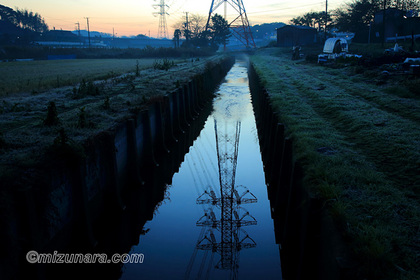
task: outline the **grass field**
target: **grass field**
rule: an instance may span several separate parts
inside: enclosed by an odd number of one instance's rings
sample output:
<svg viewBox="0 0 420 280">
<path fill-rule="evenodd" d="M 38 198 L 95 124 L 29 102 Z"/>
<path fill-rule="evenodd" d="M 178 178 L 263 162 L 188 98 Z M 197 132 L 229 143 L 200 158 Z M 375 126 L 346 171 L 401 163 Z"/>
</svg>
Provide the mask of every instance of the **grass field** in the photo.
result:
<svg viewBox="0 0 420 280">
<path fill-rule="evenodd" d="M 305 171 L 304 181 L 312 195 L 325 199 L 332 216 L 338 224 L 342 225 L 343 234 L 347 237 L 368 279 L 415 279 L 420 274 L 419 263 L 420 212 L 419 208 L 420 156 L 420 98 L 406 98 L 392 92 L 390 84 L 377 85 L 372 77 L 368 79 L 361 74 L 355 74 L 352 68 L 333 69 L 300 61 L 291 61 L 289 53 L 274 48 L 258 51 L 251 59 L 264 85 L 269 91 L 273 106 L 279 113 L 287 128 L 288 133 L 293 139 L 298 159 L 303 163 Z M 322 147 L 327 147 L 335 152 L 331 155 L 325 155 L 316 151 Z"/>
<path fill-rule="evenodd" d="M 138 60 L 140 70 L 152 67 L 155 59 L 77 59 L 75 60 L 34 61 L 18 62 L 10 62 L 0 63 L 0 96 L 4 96 L 12 93 L 21 92 L 37 92 L 53 88 L 72 85 L 81 82 L 81 79 L 92 80 L 104 79 L 114 77 L 129 72 L 135 72 Z"/>
</svg>

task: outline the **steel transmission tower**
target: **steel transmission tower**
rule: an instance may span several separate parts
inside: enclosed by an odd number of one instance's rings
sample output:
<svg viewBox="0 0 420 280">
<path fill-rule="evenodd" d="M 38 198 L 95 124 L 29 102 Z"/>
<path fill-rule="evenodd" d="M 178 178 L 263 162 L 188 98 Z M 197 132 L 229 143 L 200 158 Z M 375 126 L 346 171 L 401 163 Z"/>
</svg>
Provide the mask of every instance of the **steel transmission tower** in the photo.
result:
<svg viewBox="0 0 420 280">
<path fill-rule="evenodd" d="M 250 215 L 250 213 L 241 207 L 242 204 L 258 202 L 256 198 L 245 186 L 235 186 L 236 171 L 241 123 L 240 121 L 232 122 L 227 121 L 220 126 L 215 118 L 214 124 L 216 139 L 216 146 L 218 162 L 220 191 L 222 197 L 218 198 L 213 190 L 206 190 L 197 200 L 197 204 L 209 204 L 211 206 L 197 222 L 197 226 L 208 227 L 203 237 L 199 239 L 196 248 L 199 250 L 208 250 L 220 254 L 220 260 L 215 267 L 222 270 L 230 270 L 231 274 L 231 279 L 236 279 L 239 265 L 239 251 L 246 248 L 251 248 L 256 246 L 255 241 L 240 227 L 257 224 L 255 218 Z M 220 220 L 216 215 L 213 206 L 220 208 Z M 217 240 L 213 230 L 218 230 L 221 235 L 220 240 Z"/>
<path fill-rule="evenodd" d="M 245 8 L 242 0 L 212 0 L 212 1 L 206 26 L 206 30 L 208 29 L 211 18 L 215 13 L 216 10 L 224 3 L 224 17 L 228 22 L 234 36 L 243 44 L 248 48 L 256 48 L 256 47 L 249 24 Z M 227 19 L 227 8 L 228 4 L 234 9 L 236 14 L 236 18 L 231 21 Z"/>
<path fill-rule="evenodd" d="M 152 13 L 156 16 L 159 15 L 159 21 L 158 38 L 168 38 L 168 31 L 166 19 L 166 15 L 170 15 L 166 12 L 166 8 L 170 9 L 169 8 L 169 6 L 165 4 L 165 0 L 160 0 L 160 3 L 158 4 L 153 5 L 154 9 L 159 8 L 159 12 Z"/>
</svg>

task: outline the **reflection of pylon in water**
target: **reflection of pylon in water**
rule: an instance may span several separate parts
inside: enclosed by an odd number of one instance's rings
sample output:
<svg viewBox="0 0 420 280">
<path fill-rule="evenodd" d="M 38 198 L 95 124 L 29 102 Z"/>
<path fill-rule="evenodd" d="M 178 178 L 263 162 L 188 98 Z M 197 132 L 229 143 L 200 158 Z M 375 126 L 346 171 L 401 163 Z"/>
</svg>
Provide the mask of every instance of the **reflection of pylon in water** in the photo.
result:
<svg viewBox="0 0 420 280">
<path fill-rule="evenodd" d="M 221 209 L 220 220 L 216 215 L 212 208 L 208 209 L 205 214 L 197 221 L 197 225 L 207 227 L 203 237 L 200 237 L 196 249 L 217 252 L 221 257 L 215 268 L 226 270 L 230 270 L 232 275 L 231 279 L 236 279 L 238 267 L 239 253 L 240 249 L 256 247 L 256 243 L 241 227 L 250 225 L 254 225 L 258 222 L 247 211 L 240 206 L 247 203 L 253 203 L 258 202 L 256 198 L 246 187 L 242 186 L 235 187 L 235 181 L 241 123 L 237 121 L 234 126 L 235 132 L 232 138 L 229 134 L 227 121 L 224 126 L 220 127 L 215 119 L 215 128 L 217 152 L 219 172 L 219 180 L 221 197 L 219 199 L 213 190 L 206 190 L 197 200 L 197 204 L 207 204 L 219 207 Z M 222 234 L 219 242 L 212 230 L 218 230 Z"/>
<path fill-rule="evenodd" d="M 255 48 L 256 46 L 254 41 L 249 23 L 243 2 L 242 0 L 212 0 L 212 1 L 206 26 L 206 30 L 208 29 L 211 18 L 215 13 L 216 10 L 224 3 L 224 17 L 228 22 L 234 36 L 243 44 L 248 48 Z M 235 17 L 232 21 L 227 19 L 227 7 L 228 3 L 235 11 Z"/>
</svg>

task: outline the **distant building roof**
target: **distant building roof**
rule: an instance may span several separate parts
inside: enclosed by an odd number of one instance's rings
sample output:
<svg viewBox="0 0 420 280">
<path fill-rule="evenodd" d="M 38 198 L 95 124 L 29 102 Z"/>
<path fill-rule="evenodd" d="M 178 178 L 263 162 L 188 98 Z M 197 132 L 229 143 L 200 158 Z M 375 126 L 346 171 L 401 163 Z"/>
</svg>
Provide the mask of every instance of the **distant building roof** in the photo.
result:
<svg viewBox="0 0 420 280">
<path fill-rule="evenodd" d="M 314 28 L 306 26 L 287 25 L 277 29 L 277 45 L 284 47 L 300 45 L 305 45 L 312 44 L 316 42 L 317 30 Z"/>
<path fill-rule="evenodd" d="M 278 31 L 280 29 L 288 28 L 292 28 L 304 30 L 315 30 L 316 32 L 316 28 L 311 27 L 307 26 L 291 25 L 285 25 L 283 26 L 279 28 L 278 27 Z"/>
<path fill-rule="evenodd" d="M 80 42 L 80 38 L 76 35 L 70 31 L 60 30 L 51 30 L 43 34 L 42 38 L 41 36 L 41 41 L 48 41 L 67 42 Z"/>
</svg>

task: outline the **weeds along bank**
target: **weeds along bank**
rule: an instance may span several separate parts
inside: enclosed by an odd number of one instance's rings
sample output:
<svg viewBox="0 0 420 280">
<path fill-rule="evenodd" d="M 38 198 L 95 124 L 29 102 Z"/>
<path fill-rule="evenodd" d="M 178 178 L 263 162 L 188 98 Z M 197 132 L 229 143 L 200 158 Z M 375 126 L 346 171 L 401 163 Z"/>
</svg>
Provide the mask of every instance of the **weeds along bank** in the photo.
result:
<svg viewBox="0 0 420 280">
<path fill-rule="evenodd" d="M 415 279 L 419 273 L 418 258 L 419 252 L 418 248 L 420 216 L 418 195 L 419 191 L 419 176 L 418 171 L 420 152 L 418 139 L 420 139 L 420 103 L 418 98 L 409 98 L 390 93 L 385 85 L 372 84 L 353 76 L 349 76 L 345 69 L 331 69 L 303 62 L 292 62 L 289 55 L 275 49 L 261 50 L 250 58 L 263 87 L 267 90 L 271 107 L 285 127 L 285 135 L 293 141 L 293 158 L 302 168 L 304 176 L 302 182 L 312 198 L 320 198 L 354 254 L 354 258 L 347 265 L 348 269 L 368 279 Z"/>
<path fill-rule="evenodd" d="M 83 81 L 74 88 L 59 88 L 39 94 L 24 93 L 2 98 L 4 108 L 1 113 L 0 186 L 0 223 L 1 247 L 7 249 L 1 258 L 2 271 L 13 272 L 28 250 L 35 248 L 40 251 L 61 238 L 61 243 L 82 236 L 83 242 L 92 245 L 94 238 L 91 229 L 92 225 L 105 209 L 124 209 L 124 195 L 132 186 L 141 186 L 159 156 L 167 156 L 167 144 L 179 134 L 183 134 L 190 127 L 189 123 L 211 97 L 214 89 L 233 64 L 233 59 L 226 56 L 214 56 L 206 59 L 196 59 L 177 63 L 167 60 L 157 61 L 153 67 L 103 81 Z"/>
</svg>

